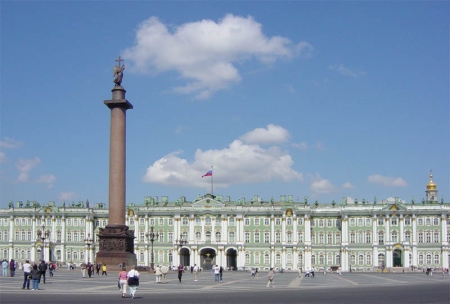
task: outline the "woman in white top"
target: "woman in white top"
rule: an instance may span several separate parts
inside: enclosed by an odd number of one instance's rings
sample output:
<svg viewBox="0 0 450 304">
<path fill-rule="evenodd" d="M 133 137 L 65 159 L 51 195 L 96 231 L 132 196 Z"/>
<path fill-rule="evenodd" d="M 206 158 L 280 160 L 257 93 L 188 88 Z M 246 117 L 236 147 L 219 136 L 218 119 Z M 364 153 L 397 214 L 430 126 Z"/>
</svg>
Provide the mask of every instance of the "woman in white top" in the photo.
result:
<svg viewBox="0 0 450 304">
<path fill-rule="evenodd" d="M 135 278 L 139 279 L 140 274 L 139 273 L 136 269 L 135 271 L 135 266 L 133 265 L 127 275 L 129 288 L 130 289 L 130 293 L 133 299 L 135 298 L 135 294 L 138 288 L 139 282 L 139 280 L 136 280 L 138 281 L 131 279 L 130 281 L 130 278 Z"/>
</svg>

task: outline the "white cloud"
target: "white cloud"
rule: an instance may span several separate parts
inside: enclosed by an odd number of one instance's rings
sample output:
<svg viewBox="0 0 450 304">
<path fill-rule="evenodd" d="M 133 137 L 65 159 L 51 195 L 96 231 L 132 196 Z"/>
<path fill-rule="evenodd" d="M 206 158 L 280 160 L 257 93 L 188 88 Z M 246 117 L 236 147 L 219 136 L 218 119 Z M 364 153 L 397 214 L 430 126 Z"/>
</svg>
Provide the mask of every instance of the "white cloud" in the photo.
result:
<svg viewBox="0 0 450 304">
<path fill-rule="evenodd" d="M 289 138 L 289 132 L 285 129 L 280 126 L 269 124 L 266 129 L 264 128 L 257 128 L 247 133 L 240 137 L 243 142 L 247 144 L 274 144 L 286 142 Z"/>
<path fill-rule="evenodd" d="M 0 148 L 14 149 L 19 148 L 22 144 L 22 142 L 6 137 L 4 141 L 0 141 Z"/>
<path fill-rule="evenodd" d="M 42 175 L 34 182 L 39 183 L 43 183 L 48 185 L 45 187 L 49 189 L 53 187 L 53 184 L 56 179 L 56 177 L 55 176 L 51 174 L 46 174 L 48 175 Z"/>
<path fill-rule="evenodd" d="M 311 183 L 310 188 L 313 195 L 314 196 L 318 195 L 319 194 L 324 194 L 329 193 L 335 190 L 337 188 L 330 181 L 326 179 L 323 179 L 318 175 L 317 174 L 315 180 Z"/>
<path fill-rule="evenodd" d="M 408 185 L 408 183 L 400 177 L 394 178 L 396 177 L 391 177 L 383 176 L 378 174 L 374 174 L 367 177 L 369 183 L 379 184 L 388 187 L 404 187 Z"/>
<path fill-rule="evenodd" d="M 74 198 L 75 194 L 74 192 L 61 192 L 59 195 L 59 200 L 70 200 Z"/>
<path fill-rule="evenodd" d="M 248 145 L 239 140 L 235 140 L 228 147 L 221 150 L 209 150 L 203 151 L 199 149 L 195 152 L 195 159 L 191 164 L 187 160 L 179 157 L 180 151 L 171 153 L 156 161 L 148 168 L 143 180 L 145 182 L 158 184 L 206 188 L 209 189 L 210 185 L 210 177 L 201 178 L 210 168 L 211 164 L 215 167 L 213 169 L 214 187 L 225 188 L 232 184 L 241 184 L 263 182 L 278 179 L 286 182 L 293 181 L 303 181 L 303 174 L 292 169 L 293 161 L 290 155 L 275 147 L 264 149 L 257 145 Z"/>
<path fill-rule="evenodd" d="M 198 99 L 209 98 L 213 93 L 242 80 L 236 65 L 255 58 L 264 63 L 272 63 L 281 58 L 290 58 L 297 55 L 308 57 L 313 48 L 308 42 L 301 42 L 296 45 L 288 39 L 280 36 L 266 37 L 262 31 L 262 25 L 258 23 L 250 16 L 246 18 L 229 14 L 217 22 L 205 19 L 200 21 L 183 24 L 170 30 L 156 17 L 152 17 L 140 24 L 137 30 L 135 46 L 125 49 L 122 55 L 131 63 L 131 70 L 142 72 L 158 73 L 168 71 L 177 71 L 181 78 L 187 80 L 188 84 L 174 89 L 178 92 L 185 94 L 195 94 Z"/>
<path fill-rule="evenodd" d="M 0 151 L 0 163 L 1 163 L 5 162 L 6 158 L 6 154 Z"/>
<path fill-rule="evenodd" d="M 29 178 L 29 172 L 35 167 L 40 164 L 41 160 L 39 158 L 35 157 L 34 159 L 19 159 L 16 165 L 17 168 L 19 172 L 18 180 L 21 182 L 27 182 Z"/>
<path fill-rule="evenodd" d="M 356 187 L 349 182 L 347 182 L 343 184 L 342 187 L 342 188 L 347 189 L 355 188 Z"/>
<path fill-rule="evenodd" d="M 357 71 L 347 68 L 342 64 L 338 64 L 340 65 L 330 65 L 329 68 L 331 70 L 335 70 L 337 71 L 341 74 L 345 76 L 350 76 L 356 78 L 360 77 L 365 75 L 365 72 L 361 71 Z"/>
</svg>

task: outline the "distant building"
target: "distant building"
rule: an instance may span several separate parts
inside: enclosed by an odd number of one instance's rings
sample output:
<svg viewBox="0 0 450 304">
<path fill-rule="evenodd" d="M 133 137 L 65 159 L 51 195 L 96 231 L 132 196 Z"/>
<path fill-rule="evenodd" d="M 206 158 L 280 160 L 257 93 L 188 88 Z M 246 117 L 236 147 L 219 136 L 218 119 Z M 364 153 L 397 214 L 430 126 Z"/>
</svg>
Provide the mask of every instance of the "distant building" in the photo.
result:
<svg viewBox="0 0 450 304">
<path fill-rule="evenodd" d="M 316 269 L 340 267 L 342 271 L 353 271 L 400 267 L 407 270 L 428 267 L 449 267 L 450 217 L 450 203 L 438 200 L 437 186 L 430 175 L 430 180 L 426 187 L 426 198 L 419 202 L 412 200 L 408 203 L 397 198 L 391 201 L 348 201 L 344 198 L 338 203 L 327 204 L 316 202 L 311 204 L 306 198 L 301 202 L 294 201 L 292 196 L 282 195 L 279 200 L 264 200 L 255 195 L 251 200 L 241 199 L 232 202 L 230 197 L 201 195 L 189 203 L 184 196 L 172 203 L 167 197 L 145 197 L 142 205 L 127 204 L 126 224 L 135 232 L 135 251 L 139 265 L 148 266 L 151 262 L 151 243 L 148 234 L 152 225 L 157 235 L 153 243 L 155 264 L 176 265 L 181 261 L 185 265 L 200 265 L 205 270 L 216 264 L 235 269 L 254 267 L 282 269 Z M 77 264 L 95 260 L 95 254 L 98 250 L 97 231 L 108 224 L 108 209 L 101 202 L 89 207 L 89 201 L 56 206 L 52 201 L 42 206 L 35 201 L 10 203 L 9 209 L 0 209 L 0 258 L 22 261 L 28 259 L 35 261 L 41 259 L 44 250 L 44 258 L 64 264 L 70 262 Z M 90 237 L 94 243 L 88 246 L 84 240 Z M 44 232 L 39 238 L 38 231 Z"/>
</svg>

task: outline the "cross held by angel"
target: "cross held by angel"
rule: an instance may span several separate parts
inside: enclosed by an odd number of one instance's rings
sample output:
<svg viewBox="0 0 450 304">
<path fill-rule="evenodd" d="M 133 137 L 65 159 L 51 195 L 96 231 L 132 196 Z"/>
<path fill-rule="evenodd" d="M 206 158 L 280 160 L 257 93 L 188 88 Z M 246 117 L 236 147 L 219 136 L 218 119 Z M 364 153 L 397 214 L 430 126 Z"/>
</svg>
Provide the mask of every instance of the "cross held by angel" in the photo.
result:
<svg viewBox="0 0 450 304">
<path fill-rule="evenodd" d="M 118 65 L 115 65 L 113 71 L 113 76 L 115 77 L 113 81 L 115 84 L 115 86 L 120 86 L 122 82 L 123 76 L 123 70 L 125 69 L 125 65 L 122 65 L 121 67 L 121 61 L 125 61 L 119 56 L 120 57 L 116 60 L 114 61 L 118 62 Z"/>
</svg>

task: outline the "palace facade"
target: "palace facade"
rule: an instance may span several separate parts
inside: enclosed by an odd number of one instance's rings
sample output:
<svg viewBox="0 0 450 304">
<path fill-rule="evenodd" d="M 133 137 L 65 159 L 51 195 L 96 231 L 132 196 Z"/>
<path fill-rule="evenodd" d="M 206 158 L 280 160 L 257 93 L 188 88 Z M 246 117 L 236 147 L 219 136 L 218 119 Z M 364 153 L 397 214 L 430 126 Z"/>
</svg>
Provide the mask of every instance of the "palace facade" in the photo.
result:
<svg viewBox="0 0 450 304">
<path fill-rule="evenodd" d="M 449 267 L 450 217 L 450 203 L 438 200 L 437 189 L 430 173 L 430 180 L 426 187 L 426 198 L 419 202 L 408 202 L 398 199 L 378 201 L 355 200 L 350 202 L 345 198 L 339 203 L 308 202 L 307 197 L 301 202 L 295 202 L 290 195 L 267 201 L 255 196 L 250 200 L 240 199 L 233 202 L 230 197 L 203 195 L 189 203 L 184 196 L 172 203 L 167 197 L 145 197 L 142 205 L 127 204 L 126 224 L 136 232 L 134 250 L 139 266 L 154 264 L 176 265 L 180 262 L 187 266 L 197 264 L 206 269 L 216 264 L 229 268 L 240 269 L 251 267 L 285 269 L 333 269 L 339 266 L 342 271 L 357 271 L 399 267 L 404 270 L 431 267 Z M 108 211 L 102 202 L 91 206 L 88 201 L 59 206 L 52 202 L 42 205 L 34 201 L 10 203 L 8 209 L 0 209 L 0 258 L 36 261 L 42 259 L 55 261 L 62 264 L 71 263 L 96 262 L 96 253 L 99 249 L 97 233 L 108 224 Z"/>
</svg>

